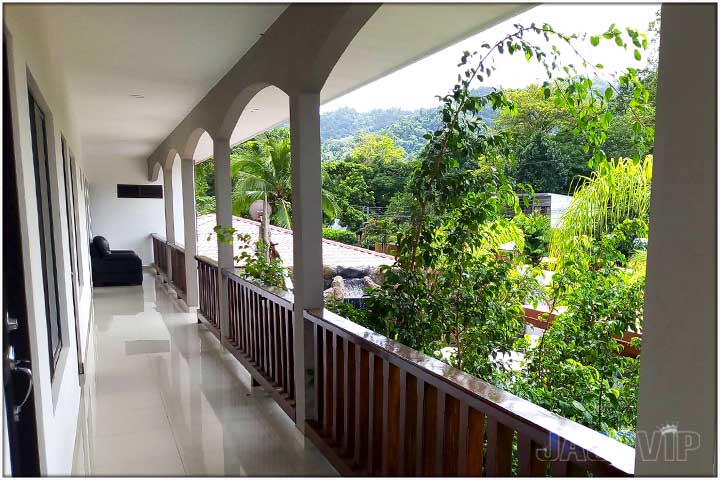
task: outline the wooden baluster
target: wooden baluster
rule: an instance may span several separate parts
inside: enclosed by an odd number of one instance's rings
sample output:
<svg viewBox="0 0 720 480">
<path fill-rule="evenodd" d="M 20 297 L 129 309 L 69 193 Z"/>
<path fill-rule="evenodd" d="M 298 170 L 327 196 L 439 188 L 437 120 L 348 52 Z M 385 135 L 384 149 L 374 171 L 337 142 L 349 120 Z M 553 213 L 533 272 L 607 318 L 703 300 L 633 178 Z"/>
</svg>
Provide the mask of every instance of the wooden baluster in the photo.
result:
<svg viewBox="0 0 720 480">
<path fill-rule="evenodd" d="M 267 337 L 268 339 L 266 316 L 269 300 L 265 297 L 259 294 L 259 330 L 260 334 L 259 338 L 260 348 L 259 369 L 263 375 L 267 375 L 268 368 L 267 355 Z"/>
<path fill-rule="evenodd" d="M 423 462 L 424 458 L 423 453 L 425 441 L 425 387 L 425 383 L 423 379 L 418 378 L 416 383 L 417 389 L 417 401 L 416 406 L 417 410 L 416 425 L 417 437 L 416 435 L 415 458 L 416 461 L 415 466 L 414 476 L 423 476 Z"/>
<path fill-rule="evenodd" d="M 384 384 L 383 365 L 384 361 L 379 356 L 372 354 L 370 364 L 370 379 L 369 383 L 370 401 L 370 405 L 369 418 L 370 422 L 369 433 L 369 444 L 368 473 L 371 475 L 379 475 L 382 467 L 382 447 L 384 426 L 383 423 L 383 409 L 384 403 L 383 399 Z"/>
<path fill-rule="evenodd" d="M 274 330 L 273 326 L 274 320 L 274 314 L 275 302 L 268 298 L 267 312 L 266 316 L 267 334 L 268 363 L 268 377 L 272 382 L 274 369 L 274 344 L 273 340 L 274 336 Z"/>
<path fill-rule="evenodd" d="M 399 388 L 398 429 L 398 436 L 397 465 L 396 474 L 399 476 L 405 476 L 406 440 L 408 419 L 407 416 L 408 412 L 407 403 L 407 381 L 408 375 L 406 371 L 399 368 Z"/>
<path fill-rule="evenodd" d="M 265 351 L 264 359 L 265 363 L 265 371 L 266 377 L 270 377 L 272 369 L 270 344 L 271 345 L 270 315 L 273 303 L 271 299 L 267 297 L 265 297 L 263 312 L 263 326 L 264 336 L 263 343 Z"/>
<path fill-rule="evenodd" d="M 402 448 L 404 454 L 401 460 L 398 475 L 403 476 L 415 476 L 417 462 L 416 457 L 418 433 L 417 423 L 418 415 L 418 380 L 415 376 L 405 372 L 405 398 L 404 403 L 401 399 L 401 408 L 405 407 L 404 422 L 404 427 L 401 431 L 401 435 L 404 435 L 404 444 Z"/>
<path fill-rule="evenodd" d="M 324 340 L 323 344 L 324 374 L 324 385 L 323 389 L 324 395 L 324 406 L 323 429 L 323 434 L 329 439 L 332 434 L 332 418 L 334 398 L 333 395 L 333 343 L 332 333 L 328 330 L 323 329 L 323 336 Z"/>
<path fill-rule="evenodd" d="M 356 411 L 355 422 L 355 438 L 354 461 L 355 465 L 361 469 L 365 467 L 368 456 L 369 410 L 370 403 L 369 388 L 369 374 L 370 370 L 369 359 L 370 354 L 358 345 L 356 349 L 356 368 L 355 379 L 356 383 L 355 396 Z"/>
<path fill-rule="evenodd" d="M 384 382 L 383 395 L 383 441 L 382 472 L 384 476 L 398 475 L 398 467 L 402 453 L 402 448 L 400 438 L 401 398 L 401 373 L 397 366 L 391 365 L 387 360 L 383 362 L 383 378 Z"/>
<path fill-rule="evenodd" d="M 281 316 L 284 308 L 279 304 L 277 304 L 275 314 L 275 341 L 276 347 L 275 351 L 276 357 L 275 363 L 276 367 L 275 372 L 275 383 L 278 385 L 282 385 L 282 345 L 281 338 L 282 340 L 281 329 Z"/>
<path fill-rule="evenodd" d="M 528 477 L 529 476 L 545 476 L 547 469 L 547 464 L 541 456 L 544 448 L 528 436 L 528 435 L 518 432 L 518 472 L 520 476 Z"/>
<path fill-rule="evenodd" d="M 343 361 L 344 367 L 344 405 L 345 407 L 343 415 L 344 422 L 343 429 L 344 432 L 342 449 L 343 455 L 350 456 L 353 452 L 355 433 L 355 419 L 356 397 L 355 392 L 356 358 L 355 351 L 357 347 L 349 340 L 343 338 L 344 346 L 344 357 Z"/>
<path fill-rule="evenodd" d="M 276 357 L 277 353 L 277 330 L 276 325 L 277 313 L 276 315 L 277 307 L 277 303 L 273 302 L 270 304 L 269 317 L 268 315 L 269 327 L 270 367 L 271 365 L 269 375 L 271 383 L 276 383 L 277 361 Z"/>
<path fill-rule="evenodd" d="M 424 401 L 423 409 L 424 411 L 423 436 L 423 443 L 421 457 L 423 462 L 420 474 L 426 476 L 436 476 L 436 471 L 435 467 L 437 436 L 437 413 L 438 408 L 437 401 L 437 390 L 433 385 L 425 384 Z"/>
<path fill-rule="evenodd" d="M 332 340 L 333 352 L 332 350 L 333 371 L 332 386 L 334 402 L 333 400 L 332 442 L 337 445 L 342 443 L 344 422 L 343 415 L 345 407 L 344 388 L 344 375 L 345 371 L 344 356 L 344 347 L 343 338 L 333 334 Z"/>
<path fill-rule="evenodd" d="M 238 284 L 238 295 L 240 308 L 239 309 L 239 322 L 240 330 L 239 334 L 240 340 L 240 348 L 243 353 L 247 356 L 247 337 L 246 339 L 247 331 L 246 319 L 247 315 L 247 305 L 245 295 L 245 290 L 246 290 L 242 284 Z"/>
<path fill-rule="evenodd" d="M 292 310 L 287 310 L 287 321 L 285 324 L 288 334 L 288 384 L 290 387 L 290 398 L 295 398 L 295 358 L 293 354 L 293 314 Z"/>
<path fill-rule="evenodd" d="M 445 430 L 443 452 L 443 476 L 458 476 L 459 471 L 460 431 L 460 400 L 446 393 L 445 398 Z M 467 427 L 464 432 L 467 433 Z"/>
<path fill-rule="evenodd" d="M 228 334 L 228 339 L 232 344 L 234 339 L 234 299 L 233 284 L 234 282 L 229 278 L 226 285 L 228 297 L 228 325 L 229 329 Z"/>
<path fill-rule="evenodd" d="M 324 390 L 325 386 L 324 363 L 324 341 L 323 328 L 316 324 L 313 324 L 313 328 L 315 352 L 314 364 L 315 366 L 315 376 L 314 387 L 317 416 L 317 423 L 318 431 L 321 432 L 324 430 Z M 283 373 L 285 370 L 283 366 Z"/>
<path fill-rule="evenodd" d="M 247 286 L 243 287 L 244 293 L 243 292 L 245 303 L 245 318 L 246 340 L 246 354 L 249 359 L 252 358 L 252 302 L 251 293 Z"/>
<path fill-rule="evenodd" d="M 488 417 L 487 436 L 487 476 L 510 476 L 512 464 L 512 447 L 514 432 L 509 428 L 499 422 L 495 418 Z"/>
<path fill-rule="evenodd" d="M 290 387 L 289 383 L 290 379 L 289 374 L 289 356 L 290 349 L 288 345 L 287 317 L 287 310 L 283 309 L 281 320 L 281 332 L 283 363 L 283 370 L 282 374 L 283 380 L 283 391 L 289 395 L 290 391 Z"/>
<path fill-rule="evenodd" d="M 443 476 L 444 463 L 444 457 L 443 455 L 445 442 L 446 400 L 446 393 L 436 388 L 436 428 L 434 436 L 435 438 L 435 476 Z M 430 449 L 427 454 L 432 455 L 432 451 Z"/>
<path fill-rule="evenodd" d="M 463 476 L 482 476 L 484 433 L 484 425 L 485 419 L 483 414 L 462 402 L 460 409 L 458 456 L 458 475 Z"/>
<path fill-rule="evenodd" d="M 253 307 L 252 311 L 253 315 L 252 317 L 253 333 L 253 354 L 252 359 L 256 367 L 259 363 L 260 347 L 259 340 L 260 336 L 259 331 L 259 307 L 260 309 L 259 300 L 259 296 L 255 291 L 251 291 Z"/>
</svg>

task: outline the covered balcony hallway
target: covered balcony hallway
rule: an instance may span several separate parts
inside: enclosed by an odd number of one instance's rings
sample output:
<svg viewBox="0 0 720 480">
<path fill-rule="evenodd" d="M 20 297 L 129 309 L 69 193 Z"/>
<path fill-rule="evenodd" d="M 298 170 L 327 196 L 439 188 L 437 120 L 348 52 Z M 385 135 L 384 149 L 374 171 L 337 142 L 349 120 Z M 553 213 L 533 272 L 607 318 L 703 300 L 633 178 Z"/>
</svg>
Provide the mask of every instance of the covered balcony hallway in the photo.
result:
<svg viewBox="0 0 720 480">
<path fill-rule="evenodd" d="M 717 471 L 717 214 L 716 5 L 663 4 L 658 66 L 657 102 L 649 241 L 637 429 L 646 445 L 669 429 L 701 439 L 685 455 L 659 456 L 659 447 L 648 454 L 552 412 L 324 309 L 321 106 L 531 8 L 527 3 L 409 4 L 17 4 L 3 6 L 4 348 L 4 394 L 4 475 L 9 476 L 125 475 L 476 476 L 544 476 L 715 475 Z M 231 147 L 286 121 L 290 129 L 293 292 L 271 290 L 237 275 L 233 243 L 216 238 L 216 260 L 199 252 L 194 165 L 212 156 L 214 163 L 215 226 L 233 225 Z M 98 287 L 96 235 L 108 238 L 104 249 L 137 252 L 136 273 L 144 267 L 142 287 Z"/>
<path fill-rule="evenodd" d="M 98 476 L 110 475 L 275 476 L 329 476 L 337 473 L 324 457 L 295 427 L 292 421 L 262 388 L 251 386 L 250 375 L 204 326 L 198 323 L 196 314 L 187 310 L 170 289 L 148 270 L 142 286 L 94 288 L 94 323 L 86 366 L 85 383 L 82 399 L 73 475 Z"/>
</svg>

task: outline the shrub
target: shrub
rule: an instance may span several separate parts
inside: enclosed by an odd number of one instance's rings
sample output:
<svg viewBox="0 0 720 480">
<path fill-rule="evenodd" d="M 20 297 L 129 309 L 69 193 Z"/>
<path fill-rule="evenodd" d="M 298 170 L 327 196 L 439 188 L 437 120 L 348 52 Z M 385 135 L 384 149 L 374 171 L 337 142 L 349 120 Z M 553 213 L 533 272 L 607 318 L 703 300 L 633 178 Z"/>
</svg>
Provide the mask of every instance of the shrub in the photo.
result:
<svg viewBox="0 0 720 480">
<path fill-rule="evenodd" d="M 543 257 L 548 255 L 548 246 L 550 239 L 550 219 L 546 216 L 534 212 L 529 215 L 520 214 L 513 218 L 513 222 L 523 231 L 524 239 L 523 253 L 534 265 L 538 265 Z"/>
<path fill-rule="evenodd" d="M 336 241 L 347 244 L 352 245 L 357 245 L 357 237 L 355 233 L 351 231 L 347 230 L 328 228 L 322 228 L 322 234 L 323 238 Z"/>
</svg>

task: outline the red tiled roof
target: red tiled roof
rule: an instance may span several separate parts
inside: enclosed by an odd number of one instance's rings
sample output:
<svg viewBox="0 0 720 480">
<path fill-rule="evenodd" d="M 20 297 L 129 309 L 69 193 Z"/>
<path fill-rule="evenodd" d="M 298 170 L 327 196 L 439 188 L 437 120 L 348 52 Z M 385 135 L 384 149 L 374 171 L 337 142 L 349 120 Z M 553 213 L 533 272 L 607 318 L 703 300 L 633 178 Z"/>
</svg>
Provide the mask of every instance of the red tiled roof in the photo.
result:
<svg viewBox="0 0 720 480">
<path fill-rule="evenodd" d="M 394 263 L 394 256 L 330 240 L 323 239 L 322 243 L 323 265 L 348 267 L 375 266 Z M 197 217 L 197 254 L 217 260 L 217 240 L 213 229 L 216 224 L 215 214 L 208 214 Z M 277 243 L 276 247 L 285 266 L 292 267 L 293 263 L 293 232 L 287 229 L 270 225 L 271 242 Z M 251 238 L 250 244 L 254 245 L 258 238 L 259 232 L 259 222 L 233 215 L 233 227 L 241 234 L 249 234 Z M 234 250 L 234 255 L 238 255 L 242 251 L 235 241 Z"/>
</svg>

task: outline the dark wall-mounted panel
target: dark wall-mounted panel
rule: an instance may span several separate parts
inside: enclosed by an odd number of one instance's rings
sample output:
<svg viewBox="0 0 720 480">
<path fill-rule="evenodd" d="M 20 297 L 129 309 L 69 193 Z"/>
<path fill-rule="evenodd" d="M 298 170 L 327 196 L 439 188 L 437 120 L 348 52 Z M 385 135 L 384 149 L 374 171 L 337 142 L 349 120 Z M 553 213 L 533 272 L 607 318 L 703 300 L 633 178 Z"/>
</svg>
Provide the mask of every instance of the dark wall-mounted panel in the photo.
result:
<svg viewBox="0 0 720 480">
<path fill-rule="evenodd" d="M 162 185 L 141 185 L 119 184 L 117 186 L 117 194 L 118 198 L 150 198 L 163 199 L 163 194 Z"/>
</svg>

